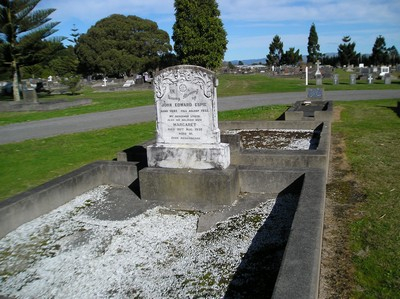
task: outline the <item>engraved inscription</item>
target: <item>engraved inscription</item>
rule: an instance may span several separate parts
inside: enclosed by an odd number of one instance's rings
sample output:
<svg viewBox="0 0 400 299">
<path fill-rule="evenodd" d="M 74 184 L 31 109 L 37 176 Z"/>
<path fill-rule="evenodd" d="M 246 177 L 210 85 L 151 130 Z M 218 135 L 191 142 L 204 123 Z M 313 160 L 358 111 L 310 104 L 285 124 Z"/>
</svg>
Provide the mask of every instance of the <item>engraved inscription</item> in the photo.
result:
<svg viewBox="0 0 400 299">
<path fill-rule="evenodd" d="M 217 124 L 216 98 L 214 85 L 215 79 L 213 73 L 198 67 L 186 67 L 182 66 L 169 68 L 160 73 L 154 80 L 155 98 L 157 109 L 157 142 L 160 143 L 217 143 L 220 141 L 219 132 Z"/>
</svg>

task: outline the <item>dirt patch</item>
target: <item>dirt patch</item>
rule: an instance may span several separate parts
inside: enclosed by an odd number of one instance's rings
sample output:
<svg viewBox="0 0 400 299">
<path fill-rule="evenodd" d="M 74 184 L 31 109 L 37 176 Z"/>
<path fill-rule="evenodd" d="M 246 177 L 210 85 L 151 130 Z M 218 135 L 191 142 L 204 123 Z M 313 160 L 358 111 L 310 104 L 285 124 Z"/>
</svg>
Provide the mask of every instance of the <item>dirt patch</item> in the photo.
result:
<svg viewBox="0 0 400 299">
<path fill-rule="evenodd" d="M 349 225 L 356 217 L 356 209 L 357 203 L 363 200 L 365 196 L 361 191 L 347 161 L 345 153 L 345 143 L 342 137 L 338 134 L 333 133 L 331 140 L 331 151 L 329 167 L 324 224 L 320 285 L 319 298 L 323 299 L 334 298 L 349 298 L 354 285 L 354 270 L 351 263 L 352 253 L 350 249 L 349 230 Z M 334 121 L 340 121 L 340 109 L 334 108 Z"/>
</svg>

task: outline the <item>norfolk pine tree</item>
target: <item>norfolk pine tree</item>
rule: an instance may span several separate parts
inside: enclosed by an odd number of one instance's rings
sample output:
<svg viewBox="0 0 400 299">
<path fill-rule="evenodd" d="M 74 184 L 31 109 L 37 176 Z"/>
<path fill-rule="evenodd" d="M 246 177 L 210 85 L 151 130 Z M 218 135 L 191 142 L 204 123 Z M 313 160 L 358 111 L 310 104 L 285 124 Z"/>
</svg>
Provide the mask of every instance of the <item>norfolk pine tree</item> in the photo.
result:
<svg viewBox="0 0 400 299">
<path fill-rule="evenodd" d="M 221 66 L 227 46 L 227 35 L 220 17 L 220 12 L 217 4 L 215 0 L 174 0 L 176 22 L 173 27 L 173 31 L 174 49 L 180 62 L 184 64 L 191 64 L 200 66 L 214 70 Z"/>
<path fill-rule="evenodd" d="M 307 61 L 313 63 L 314 63 L 318 60 L 321 55 L 319 51 L 320 51 L 320 46 L 318 43 L 318 36 L 316 30 L 315 24 L 313 22 L 310 28 L 310 31 L 308 39 L 308 44 L 307 48 L 308 52 Z"/>
<path fill-rule="evenodd" d="M 338 55 L 339 59 L 342 64 L 342 65 L 347 64 L 348 68 L 352 62 L 354 62 L 357 55 L 356 51 L 354 50 L 356 45 L 353 41 L 351 44 L 351 40 L 350 36 L 346 36 L 342 38 L 343 44 L 338 45 Z"/>
<path fill-rule="evenodd" d="M 55 9 L 48 9 L 34 10 L 40 0 L 0 0 L 0 50 L 2 53 L 4 63 L 10 67 L 13 78 L 13 96 L 15 101 L 20 101 L 19 87 L 19 69 L 23 66 L 33 65 L 48 58 L 52 53 L 51 49 L 58 50 L 58 47 L 54 47 L 51 43 L 61 43 L 61 38 L 50 41 L 44 40 L 57 31 L 55 28 L 60 22 L 50 22 L 49 15 L 55 11 Z"/>
</svg>

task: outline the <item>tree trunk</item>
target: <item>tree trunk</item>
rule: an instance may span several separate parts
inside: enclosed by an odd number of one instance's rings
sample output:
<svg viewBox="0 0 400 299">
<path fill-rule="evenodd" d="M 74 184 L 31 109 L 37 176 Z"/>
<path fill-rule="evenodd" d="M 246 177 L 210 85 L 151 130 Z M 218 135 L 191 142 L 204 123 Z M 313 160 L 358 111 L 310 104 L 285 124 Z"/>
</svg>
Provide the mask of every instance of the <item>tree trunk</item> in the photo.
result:
<svg viewBox="0 0 400 299">
<path fill-rule="evenodd" d="M 12 65 L 14 71 L 13 78 L 13 95 L 14 101 L 19 101 L 21 100 L 19 90 L 19 81 L 18 77 L 17 64 L 15 60 L 14 62 L 13 60 Z"/>
</svg>

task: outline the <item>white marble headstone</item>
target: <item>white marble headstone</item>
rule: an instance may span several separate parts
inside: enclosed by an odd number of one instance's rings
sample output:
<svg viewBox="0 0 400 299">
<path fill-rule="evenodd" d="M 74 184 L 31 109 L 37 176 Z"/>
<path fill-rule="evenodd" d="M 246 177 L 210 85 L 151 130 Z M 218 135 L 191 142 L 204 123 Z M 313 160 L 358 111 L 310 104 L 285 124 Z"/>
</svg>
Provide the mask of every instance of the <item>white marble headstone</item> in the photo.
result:
<svg viewBox="0 0 400 299">
<path fill-rule="evenodd" d="M 221 169 L 228 167 L 230 163 L 229 145 L 220 143 L 220 132 L 218 128 L 216 87 L 217 81 L 215 74 L 209 70 L 197 66 L 182 65 L 164 69 L 154 79 L 155 101 L 157 114 L 157 143 L 147 148 L 149 166 L 172 168 L 183 168 L 206 169 L 216 168 Z"/>
</svg>

